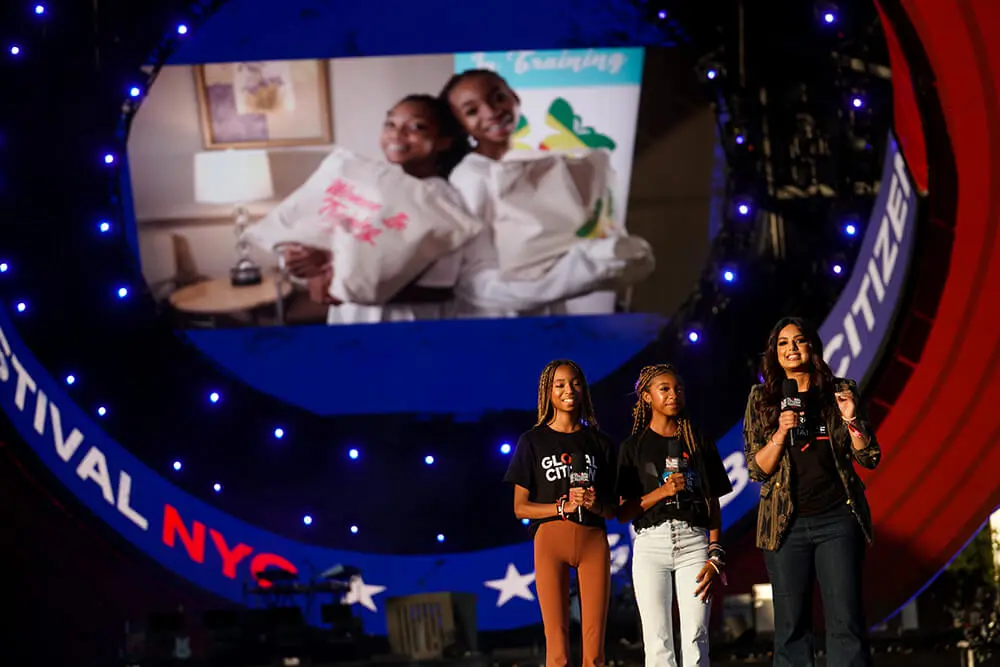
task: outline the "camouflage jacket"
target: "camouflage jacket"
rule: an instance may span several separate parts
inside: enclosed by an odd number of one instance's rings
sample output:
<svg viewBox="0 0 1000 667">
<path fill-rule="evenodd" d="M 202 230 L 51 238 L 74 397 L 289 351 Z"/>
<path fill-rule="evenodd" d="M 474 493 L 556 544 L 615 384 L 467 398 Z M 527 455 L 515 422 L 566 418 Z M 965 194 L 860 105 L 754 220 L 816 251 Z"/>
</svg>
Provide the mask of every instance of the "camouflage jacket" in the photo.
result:
<svg viewBox="0 0 1000 667">
<path fill-rule="evenodd" d="M 744 423 L 744 449 L 750 479 L 761 483 L 756 542 L 758 547 L 765 550 L 774 550 L 779 547 L 791 522 L 794 511 L 794 499 L 790 487 L 791 468 L 790 455 L 786 447 L 779 461 L 779 468 L 769 475 L 762 471 L 755 459 L 757 453 L 777 430 L 776 425 L 761 423 L 755 409 L 757 402 L 762 399 L 763 385 L 756 385 L 751 389 L 746 408 Z M 847 503 L 857 519 L 868 542 L 873 540 L 872 519 L 863 484 L 854 467 L 854 462 L 867 469 L 874 469 L 880 461 L 881 453 L 874 431 L 867 419 L 854 381 L 837 378 L 837 391 L 851 391 L 855 400 L 858 426 L 871 437 L 865 449 L 857 450 L 853 447 L 848 428 L 839 415 L 827 421 L 827 431 L 830 435 L 830 443 L 834 450 L 834 459 L 847 496 Z"/>
</svg>

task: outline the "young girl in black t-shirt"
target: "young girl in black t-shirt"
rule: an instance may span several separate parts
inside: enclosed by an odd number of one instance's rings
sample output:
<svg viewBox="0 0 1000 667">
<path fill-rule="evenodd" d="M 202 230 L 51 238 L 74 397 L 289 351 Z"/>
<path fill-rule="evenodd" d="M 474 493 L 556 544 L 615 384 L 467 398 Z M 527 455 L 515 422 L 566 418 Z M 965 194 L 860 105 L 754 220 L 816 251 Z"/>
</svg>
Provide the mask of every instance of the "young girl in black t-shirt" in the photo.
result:
<svg viewBox="0 0 1000 667">
<path fill-rule="evenodd" d="M 709 663 L 708 626 L 711 596 L 717 580 L 722 578 L 725 553 L 720 544 L 721 516 L 719 498 L 733 490 L 714 442 L 701 437 L 686 417 L 682 379 L 670 364 L 643 367 L 635 387 L 637 397 L 632 436 L 621 445 L 618 467 L 619 521 L 632 521 L 636 532 L 632 566 L 635 597 L 640 612 L 646 667 L 678 667 L 674 650 L 672 614 L 673 587 L 676 587 L 681 633 L 681 664 L 685 667 L 707 667 Z"/>
<path fill-rule="evenodd" d="M 529 519 L 534 542 L 535 579 L 546 639 L 546 667 L 564 667 L 569 662 L 569 570 L 576 567 L 580 596 L 584 667 L 596 667 L 604 664 L 604 640 L 610 588 L 610 556 L 604 519 L 614 517 L 616 511 L 614 447 L 609 437 L 599 431 L 585 377 L 578 365 L 569 360 L 556 360 L 546 366 L 539 379 L 538 420 L 534 428 L 521 436 L 504 480 L 514 485 L 514 512 L 517 517 Z"/>
</svg>

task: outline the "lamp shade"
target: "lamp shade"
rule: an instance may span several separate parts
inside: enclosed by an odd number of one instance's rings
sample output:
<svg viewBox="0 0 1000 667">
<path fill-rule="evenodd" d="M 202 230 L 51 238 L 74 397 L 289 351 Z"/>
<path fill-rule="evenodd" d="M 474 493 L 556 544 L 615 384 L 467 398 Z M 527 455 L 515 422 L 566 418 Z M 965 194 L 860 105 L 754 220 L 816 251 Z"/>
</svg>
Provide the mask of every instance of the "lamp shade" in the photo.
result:
<svg viewBox="0 0 1000 667">
<path fill-rule="evenodd" d="M 200 203 L 211 204 L 242 204 L 271 198 L 274 193 L 268 153 L 262 150 L 226 150 L 196 153 L 194 159 L 195 200 Z"/>
</svg>

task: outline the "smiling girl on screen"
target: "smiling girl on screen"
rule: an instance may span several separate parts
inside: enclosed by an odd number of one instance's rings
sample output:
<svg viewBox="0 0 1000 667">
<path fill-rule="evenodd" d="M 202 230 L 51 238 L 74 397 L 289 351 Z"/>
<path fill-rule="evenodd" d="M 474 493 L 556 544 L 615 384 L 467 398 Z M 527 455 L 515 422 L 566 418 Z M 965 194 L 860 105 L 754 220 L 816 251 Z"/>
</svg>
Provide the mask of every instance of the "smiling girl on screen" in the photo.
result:
<svg viewBox="0 0 1000 667">
<path fill-rule="evenodd" d="M 495 71 L 477 68 L 452 76 L 439 95 L 449 106 L 465 133 L 453 152 L 466 153 L 450 175 L 451 184 L 460 192 L 469 210 L 485 222 L 494 238 L 494 252 L 507 278 L 514 281 L 535 275 L 539 269 L 551 272 L 565 268 L 554 262 L 554 253 L 581 254 L 593 272 L 609 265 L 625 264 L 618 286 L 631 286 L 647 277 L 653 271 L 654 259 L 650 246 L 640 238 L 617 233 L 609 235 L 601 232 L 610 217 L 610 204 L 602 200 L 612 173 L 606 151 L 593 151 L 572 157 L 555 153 L 535 154 L 511 149 L 520 113 L 518 96 Z M 579 292 L 547 306 L 546 314 L 582 312 L 579 308 L 568 308 L 567 299 Z M 562 279 L 569 283 L 587 278 L 568 274 Z M 607 305 L 595 311 L 585 306 L 591 312 L 606 312 Z M 566 187 L 569 180 L 577 187 Z M 589 235 L 603 238 L 582 238 Z"/>
<path fill-rule="evenodd" d="M 297 278 L 306 279 L 312 299 L 331 304 L 327 321 L 331 324 L 436 319 L 461 313 L 516 312 L 536 310 L 552 302 L 615 285 L 628 268 L 626 261 L 617 258 L 597 265 L 586 244 L 562 257 L 551 271 L 534 281 L 505 281 L 498 271 L 491 236 L 483 230 L 458 250 L 435 258 L 422 274 L 383 304 L 352 302 L 339 296 L 331 285 L 336 264 L 329 249 L 304 246 L 287 248 L 284 254 L 289 271 Z M 465 211 L 464 203 L 446 179 L 458 158 L 454 150 L 456 140 L 464 139 L 464 135 L 445 103 L 429 95 L 409 95 L 387 112 L 380 140 L 385 160 L 432 188 L 434 195 Z M 300 193 L 329 185 L 315 176 L 257 225 L 257 242 L 264 247 L 274 247 L 275 230 L 294 227 L 298 213 L 297 199 Z"/>
</svg>

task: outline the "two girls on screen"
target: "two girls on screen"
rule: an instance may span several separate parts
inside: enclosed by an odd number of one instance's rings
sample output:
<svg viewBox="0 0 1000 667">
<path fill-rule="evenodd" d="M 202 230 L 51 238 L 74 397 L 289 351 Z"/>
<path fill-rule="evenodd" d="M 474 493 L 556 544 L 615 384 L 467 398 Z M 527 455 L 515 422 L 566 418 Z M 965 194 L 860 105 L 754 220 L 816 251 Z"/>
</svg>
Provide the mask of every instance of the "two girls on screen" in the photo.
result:
<svg viewBox="0 0 1000 667">
<path fill-rule="evenodd" d="M 565 312 L 561 306 L 566 300 L 598 291 L 630 286 L 650 275 L 654 262 L 647 243 L 636 238 L 616 239 L 580 239 L 542 277 L 532 280 L 508 280 L 502 276 L 492 232 L 492 221 L 484 174 L 468 166 L 479 160 L 500 159 L 510 148 L 515 127 L 508 118 L 518 118 L 517 95 L 493 72 L 476 70 L 453 76 L 437 99 L 427 95 L 409 95 L 389 110 L 379 140 L 385 161 L 400 166 L 407 175 L 433 183 L 438 195 L 460 203 L 486 224 L 484 231 L 455 253 L 438 259 L 416 281 L 384 306 L 334 303 L 329 294 L 334 264 L 329 250 L 292 248 L 285 251 L 285 263 L 291 275 L 306 281 L 312 299 L 330 305 L 328 323 L 395 321 L 471 316 L 497 317 Z M 270 217 L 281 217 L 278 209 Z"/>
<path fill-rule="evenodd" d="M 635 275 L 635 263 L 647 260 L 620 259 L 608 250 L 612 242 L 604 239 L 586 239 L 577 244 L 559 260 L 555 266 L 537 280 L 523 281 L 504 280 L 500 272 L 490 230 L 486 230 L 456 252 L 438 259 L 415 281 L 386 305 L 334 303 L 329 294 L 334 264 L 330 251 L 313 248 L 293 248 L 285 251 L 286 266 L 292 275 L 306 282 L 313 300 L 330 305 L 328 320 L 330 324 L 438 319 L 460 315 L 515 314 L 540 310 L 550 303 L 598 290 L 616 287 L 624 276 Z M 462 199 L 446 179 L 454 166 L 468 151 L 468 138 L 444 101 L 429 95 L 409 95 L 388 110 L 380 135 L 380 145 L 386 161 L 399 167 L 408 175 L 431 184 L 436 194 L 464 206 Z M 282 209 L 294 205 L 294 194 L 260 224 L 273 224 L 282 217 Z"/>
<path fill-rule="evenodd" d="M 610 562 L 605 520 L 614 517 L 623 522 L 632 520 L 638 532 L 633 563 L 633 579 L 642 622 L 646 664 L 676 667 L 671 617 L 672 591 L 675 577 L 681 618 L 683 666 L 708 666 L 708 617 L 711 594 L 724 569 L 724 551 L 719 544 L 720 516 L 718 498 L 732 490 L 714 443 L 701 437 L 687 420 L 681 378 L 669 364 L 644 368 L 636 385 L 633 434 L 622 446 L 616 466 L 611 439 L 599 431 L 583 371 L 572 361 L 556 360 L 545 368 L 539 382 L 537 424 L 520 438 L 504 481 L 514 485 L 514 510 L 516 517 L 529 519 L 534 542 L 536 584 L 546 640 L 546 667 L 561 667 L 569 663 L 569 569 L 576 568 L 579 582 L 584 666 L 604 665 L 604 641 L 610 582 Z"/>
</svg>

